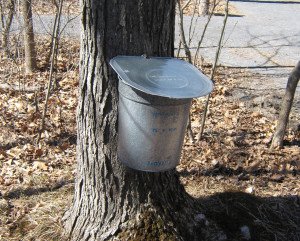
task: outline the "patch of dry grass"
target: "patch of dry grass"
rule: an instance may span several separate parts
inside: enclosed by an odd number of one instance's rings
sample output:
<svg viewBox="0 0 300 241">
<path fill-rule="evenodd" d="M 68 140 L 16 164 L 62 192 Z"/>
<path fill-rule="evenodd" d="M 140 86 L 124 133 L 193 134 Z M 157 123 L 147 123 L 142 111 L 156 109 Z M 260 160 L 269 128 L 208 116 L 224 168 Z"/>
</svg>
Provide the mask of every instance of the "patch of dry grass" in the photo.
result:
<svg viewBox="0 0 300 241">
<path fill-rule="evenodd" d="M 73 185 L 67 185 L 58 190 L 51 192 L 51 191 L 30 196 L 23 196 L 17 199 L 1 199 L 0 204 L 0 220 L 1 224 L 0 233 L 0 240 L 9 240 L 13 241 L 22 240 L 58 240 L 62 241 L 67 239 L 63 235 L 63 227 L 61 221 L 63 214 L 70 204 L 73 196 Z"/>
<path fill-rule="evenodd" d="M 299 203 L 299 199 L 297 196 L 260 198 L 246 193 L 228 191 L 230 192 L 217 193 L 202 200 L 202 204 L 206 215 L 217 223 L 226 233 L 229 240 L 245 240 L 241 230 L 246 227 L 249 231 L 252 240 L 276 240 L 280 241 L 291 240 L 296 241 L 300 239 L 299 228 L 299 216 L 300 212 Z"/>
</svg>

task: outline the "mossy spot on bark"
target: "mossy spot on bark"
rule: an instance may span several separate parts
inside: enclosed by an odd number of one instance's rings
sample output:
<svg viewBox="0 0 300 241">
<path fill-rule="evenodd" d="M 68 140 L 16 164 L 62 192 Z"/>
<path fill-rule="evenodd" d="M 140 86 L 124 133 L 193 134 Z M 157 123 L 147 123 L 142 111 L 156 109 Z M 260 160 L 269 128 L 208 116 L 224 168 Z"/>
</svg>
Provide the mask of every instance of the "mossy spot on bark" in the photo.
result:
<svg viewBox="0 0 300 241">
<path fill-rule="evenodd" d="M 147 210 L 147 211 L 142 212 L 139 216 L 138 220 L 135 220 L 133 226 L 129 228 L 128 227 L 119 233 L 117 239 L 124 240 L 131 240 L 129 241 L 137 240 L 154 241 L 152 240 L 167 241 L 182 240 L 176 233 L 174 229 L 172 224 L 167 221 L 163 220 L 163 219 L 159 214 L 154 211 Z"/>
</svg>

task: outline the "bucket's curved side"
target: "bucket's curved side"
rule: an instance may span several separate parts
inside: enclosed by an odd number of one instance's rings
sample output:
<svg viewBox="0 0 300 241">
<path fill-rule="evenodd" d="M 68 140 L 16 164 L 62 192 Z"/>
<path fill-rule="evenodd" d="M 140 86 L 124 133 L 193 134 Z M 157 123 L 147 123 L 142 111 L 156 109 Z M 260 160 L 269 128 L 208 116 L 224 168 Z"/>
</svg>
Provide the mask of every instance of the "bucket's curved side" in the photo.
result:
<svg viewBox="0 0 300 241">
<path fill-rule="evenodd" d="M 191 101 L 191 99 L 180 100 L 148 95 L 133 89 L 123 83 L 119 83 L 119 125 L 118 130 L 119 134 L 118 143 L 118 157 L 124 164 L 134 169 L 152 172 L 165 171 L 176 167 L 179 161 L 187 123 Z"/>
</svg>

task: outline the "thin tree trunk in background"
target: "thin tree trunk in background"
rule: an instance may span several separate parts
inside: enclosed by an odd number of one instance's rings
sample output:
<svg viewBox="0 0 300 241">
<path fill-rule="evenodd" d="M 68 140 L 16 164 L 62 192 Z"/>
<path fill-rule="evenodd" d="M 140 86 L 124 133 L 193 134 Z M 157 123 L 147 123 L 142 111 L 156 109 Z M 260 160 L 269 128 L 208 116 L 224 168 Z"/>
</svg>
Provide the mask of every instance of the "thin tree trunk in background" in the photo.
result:
<svg viewBox="0 0 300 241">
<path fill-rule="evenodd" d="M 183 21 L 183 11 L 181 7 L 180 0 L 177 0 L 177 3 L 179 11 L 179 26 L 180 36 L 181 42 L 184 48 L 185 53 L 188 59 L 188 62 L 192 64 L 191 52 L 190 51 L 189 47 L 187 43 L 185 34 L 184 30 Z"/>
<path fill-rule="evenodd" d="M 52 47 L 51 52 L 50 71 L 48 84 L 46 96 L 43 113 L 42 117 L 42 121 L 37 140 L 38 145 L 41 138 L 41 135 L 44 130 L 45 120 L 48 106 L 48 102 L 50 95 L 53 81 L 54 67 L 56 62 L 58 51 L 59 32 L 60 28 L 60 20 L 62 12 L 63 2 L 63 0 L 60 0 L 53 28 L 53 33 L 51 47 Z"/>
<path fill-rule="evenodd" d="M 288 79 L 285 95 L 282 102 L 281 106 L 281 110 L 279 115 L 278 122 L 274 135 L 272 139 L 271 148 L 282 147 L 283 145 L 283 141 L 286 129 L 288 122 L 291 109 L 293 102 L 294 96 L 300 77 L 300 60 L 291 73 L 289 78 Z"/>
<path fill-rule="evenodd" d="M 50 49 L 49 53 L 46 59 L 46 62 L 50 62 L 51 57 L 52 55 L 52 51 L 54 42 L 57 37 L 59 33 L 58 33 L 56 37 L 55 36 L 56 27 L 53 27 L 52 32 L 52 36 L 50 45 L 49 49 Z M 58 25 L 57 24 L 58 19 L 61 17 L 61 13 L 59 13 L 60 9 L 60 2 L 59 4 L 56 0 L 52 0 L 52 2 L 54 6 L 56 9 L 56 13 L 54 19 L 54 26 Z M 57 44 L 58 46 L 58 43 Z"/>
<path fill-rule="evenodd" d="M 1 10 L 0 8 L 1 20 L 2 38 L 2 46 L 1 46 L 4 50 L 4 52 L 5 56 L 9 56 L 9 50 L 8 46 L 9 34 L 13 18 L 14 14 L 15 4 L 15 0 L 8 0 L 6 4 L 5 5 L 3 0 L 2 0 L 0 4 Z M 7 9 L 7 14 L 6 11 L 6 7 Z"/>
<path fill-rule="evenodd" d="M 187 40 L 188 46 L 191 46 L 192 40 L 194 36 L 197 24 L 197 21 L 199 16 L 196 16 L 198 3 L 198 0 L 194 0 L 194 3 L 193 12 L 191 16 L 190 21 L 188 33 L 189 33 L 188 36 L 188 42 Z M 183 12 L 183 9 L 182 10 Z"/>
<path fill-rule="evenodd" d="M 214 63 L 212 69 L 212 71 L 210 77 L 211 80 L 214 80 L 214 77 L 217 66 L 218 61 L 222 46 L 222 42 L 225 31 L 226 26 L 228 17 L 228 8 L 229 0 L 226 1 L 225 11 L 225 15 L 222 28 L 217 50 Z M 202 115 L 201 122 L 200 130 L 196 138 L 198 142 L 199 141 L 202 139 L 202 138 L 204 130 L 207 113 L 209 105 L 210 95 L 211 94 L 209 94 L 206 99 L 206 101 L 204 111 Z"/>
<path fill-rule="evenodd" d="M 206 23 L 202 32 L 202 34 L 197 46 L 197 47 L 194 58 L 194 62 L 195 64 L 198 57 L 199 51 L 205 35 L 206 31 L 212 17 L 214 10 L 216 6 L 216 0 L 214 0 L 213 3 L 212 12 L 209 14 L 208 19 Z"/>
<path fill-rule="evenodd" d="M 182 44 L 180 39 L 178 46 L 176 57 L 177 58 L 179 58 L 181 49 L 181 46 Z"/>
<path fill-rule="evenodd" d="M 24 37 L 25 57 L 25 72 L 28 73 L 32 73 L 36 68 L 36 56 L 35 45 L 33 27 L 32 13 L 31 0 L 21 0 L 21 5 L 24 23 Z"/>
<path fill-rule="evenodd" d="M 199 15 L 203 16 L 208 15 L 209 11 L 209 7 L 210 3 L 209 0 L 200 0 L 199 7 Z"/>
<path fill-rule="evenodd" d="M 179 27 L 181 40 L 181 44 L 183 45 L 185 52 L 186 55 L 188 59 L 188 62 L 192 64 L 191 52 L 190 51 L 189 47 L 187 43 L 186 38 L 184 31 L 183 20 L 183 11 L 181 7 L 180 0 L 177 0 L 177 2 L 179 13 Z M 191 119 L 189 114 L 188 124 L 187 127 L 188 135 L 190 142 L 194 142 L 194 138 L 193 133 L 191 126 Z"/>
</svg>

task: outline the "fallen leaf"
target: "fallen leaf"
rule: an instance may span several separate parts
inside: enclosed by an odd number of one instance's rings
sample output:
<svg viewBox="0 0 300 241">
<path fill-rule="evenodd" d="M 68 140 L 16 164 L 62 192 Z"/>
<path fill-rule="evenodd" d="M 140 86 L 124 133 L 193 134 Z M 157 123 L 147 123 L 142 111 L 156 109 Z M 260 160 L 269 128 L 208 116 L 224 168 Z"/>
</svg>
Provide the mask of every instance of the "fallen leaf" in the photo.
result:
<svg viewBox="0 0 300 241">
<path fill-rule="evenodd" d="M 280 182 L 284 180 L 284 176 L 279 174 L 273 174 L 270 178 L 270 180 L 276 182 Z"/>
<path fill-rule="evenodd" d="M 34 161 L 33 164 L 33 168 L 36 169 L 40 169 L 45 171 L 49 169 L 48 168 L 46 164 L 44 162 L 40 161 Z"/>
<path fill-rule="evenodd" d="M 253 186 L 249 186 L 249 187 L 245 189 L 245 192 L 251 194 L 254 192 L 254 187 Z"/>
</svg>

